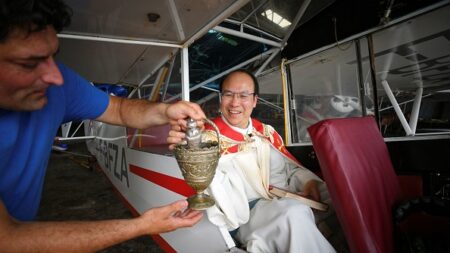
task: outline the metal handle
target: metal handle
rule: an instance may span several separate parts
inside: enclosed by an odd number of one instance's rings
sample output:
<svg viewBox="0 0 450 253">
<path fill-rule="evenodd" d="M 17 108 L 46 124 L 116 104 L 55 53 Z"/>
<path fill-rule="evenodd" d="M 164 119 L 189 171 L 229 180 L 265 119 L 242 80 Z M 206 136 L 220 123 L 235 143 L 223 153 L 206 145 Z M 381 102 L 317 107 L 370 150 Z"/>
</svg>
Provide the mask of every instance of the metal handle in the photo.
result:
<svg viewBox="0 0 450 253">
<path fill-rule="evenodd" d="M 220 135 L 219 130 L 215 123 L 207 118 L 204 118 L 204 122 L 205 121 L 213 127 L 217 135 L 218 145 L 219 151 L 220 153 L 221 148 Z"/>
</svg>

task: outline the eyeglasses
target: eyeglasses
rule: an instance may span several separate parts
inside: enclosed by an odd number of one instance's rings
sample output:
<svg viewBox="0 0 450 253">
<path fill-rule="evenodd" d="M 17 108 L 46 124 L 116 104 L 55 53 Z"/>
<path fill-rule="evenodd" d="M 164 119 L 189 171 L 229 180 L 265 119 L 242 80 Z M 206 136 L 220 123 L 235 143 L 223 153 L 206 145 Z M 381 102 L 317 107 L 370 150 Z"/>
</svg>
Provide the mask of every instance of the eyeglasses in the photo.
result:
<svg viewBox="0 0 450 253">
<path fill-rule="evenodd" d="M 237 93 L 229 91 L 224 91 L 226 92 L 221 93 L 222 98 L 225 100 L 231 100 L 234 98 L 235 94 L 239 100 L 240 99 L 242 101 L 249 101 L 251 97 L 255 95 L 255 93 L 249 93 L 245 92 Z"/>
</svg>

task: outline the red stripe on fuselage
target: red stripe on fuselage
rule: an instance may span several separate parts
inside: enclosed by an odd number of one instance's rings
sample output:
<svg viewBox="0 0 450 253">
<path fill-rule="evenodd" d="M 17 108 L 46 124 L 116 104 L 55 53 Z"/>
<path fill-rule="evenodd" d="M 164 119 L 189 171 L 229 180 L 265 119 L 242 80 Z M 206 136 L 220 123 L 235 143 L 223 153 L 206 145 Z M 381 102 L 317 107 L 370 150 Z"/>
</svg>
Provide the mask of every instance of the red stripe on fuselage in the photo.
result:
<svg viewBox="0 0 450 253">
<path fill-rule="evenodd" d="M 195 192 L 184 180 L 170 176 L 161 173 L 146 169 L 130 164 L 130 172 L 131 172 L 145 179 L 158 185 L 171 191 L 187 197 L 191 196 L 195 194 Z"/>
</svg>

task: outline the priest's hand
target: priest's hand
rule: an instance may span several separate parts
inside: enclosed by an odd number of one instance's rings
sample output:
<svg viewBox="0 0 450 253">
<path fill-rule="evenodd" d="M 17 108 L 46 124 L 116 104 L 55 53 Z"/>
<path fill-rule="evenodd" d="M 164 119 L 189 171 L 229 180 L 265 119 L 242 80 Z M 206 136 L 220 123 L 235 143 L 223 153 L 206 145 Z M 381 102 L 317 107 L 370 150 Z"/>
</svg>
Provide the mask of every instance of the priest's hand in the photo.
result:
<svg viewBox="0 0 450 253">
<path fill-rule="evenodd" d="M 303 188 L 303 190 L 301 194 L 302 195 L 316 201 L 320 201 L 321 199 L 321 197 L 318 185 L 318 181 L 316 180 L 311 180 L 307 182 Z"/>
<path fill-rule="evenodd" d="M 182 143 L 180 142 L 184 141 L 186 135 L 185 134 L 186 128 L 176 122 L 171 122 L 171 129 L 169 132 L 167 139 L 168 143 L 170 143 L 169 148 L 171 150 L 173 150 L 175 147 L 177 143 Z"/>
</svg>

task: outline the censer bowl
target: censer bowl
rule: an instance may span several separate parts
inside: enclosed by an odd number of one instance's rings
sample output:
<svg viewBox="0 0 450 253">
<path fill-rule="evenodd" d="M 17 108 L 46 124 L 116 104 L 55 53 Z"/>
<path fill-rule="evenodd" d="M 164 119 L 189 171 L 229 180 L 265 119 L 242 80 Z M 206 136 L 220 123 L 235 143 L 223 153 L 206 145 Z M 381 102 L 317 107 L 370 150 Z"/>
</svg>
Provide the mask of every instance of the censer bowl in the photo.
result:
<svg viewBox="0 0 450 253">
<path fill-rule="evenodd" d="M 196 194 L 188 198 L 189 208 L 196 210 L 203 210 L 214 205 L 215 203 L 214 199 L 203 192 L 209 186 L 213 179 L 220 156 L 220 148 L 218 142 L 214 141 L 209 141 L 207 142 L 202 142 L 198 148 L 190 148 L 186 145 L 177 145 L 174 150 L 175 157 L 182 172 L 182 174 L 187 184 L 191 186 L 196 192 Z"/>
</svg>

